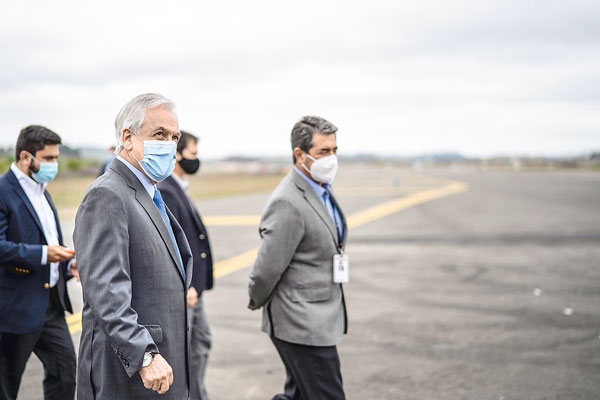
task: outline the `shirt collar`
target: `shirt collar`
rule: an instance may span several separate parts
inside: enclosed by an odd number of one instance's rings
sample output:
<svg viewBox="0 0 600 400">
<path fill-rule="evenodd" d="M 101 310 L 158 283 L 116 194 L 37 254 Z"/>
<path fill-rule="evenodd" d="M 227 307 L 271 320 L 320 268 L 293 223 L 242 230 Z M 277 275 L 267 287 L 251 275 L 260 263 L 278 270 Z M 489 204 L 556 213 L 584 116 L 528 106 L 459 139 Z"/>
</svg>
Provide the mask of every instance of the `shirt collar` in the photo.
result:
<svg viewBox="0 0 600 400">
<path fill-rule="evenodd" d="M 121 156 L 119 155 L 117 159 L 124 163 L 135 175 L 141 183 L 152 199 L 154 198 L 154 194 L 156 189 L 155 185 L 153 185 L 150 179 L 143 173 L 136 168 L 130 163 Z"/>
<path fill-rule="evenodd" d="M 186 193 L 189 187 L 189 181 L 184 177 L 185 178 L 180 178 L 177 174 L 173 173 L 172 172 L 171 176 L 175 181 L 183 190 Z"/>
<path fill-rule="evenodd" d="M 312 188 L 319 197 L 320 198 L 322 198 L 324 193 L 330 188 L 330 184 L 323 184 L 323 186 L 320 185 L 311 179 L 303 173 L 295 166 L 294 165 L 294 170 L 306 181 L 307 181 Z"/>
<path fill-rule="evenodd" d="M 22 187 L 26 188 L 39 195 L 43 194 L 47 185 L 47 183 L 42 184 L 37 182 L 27 175 L 21 169 L 16 166 L 15 162 L 13 162 L 10 167 L 11 170 L 15 175 Z"/>
</svg>

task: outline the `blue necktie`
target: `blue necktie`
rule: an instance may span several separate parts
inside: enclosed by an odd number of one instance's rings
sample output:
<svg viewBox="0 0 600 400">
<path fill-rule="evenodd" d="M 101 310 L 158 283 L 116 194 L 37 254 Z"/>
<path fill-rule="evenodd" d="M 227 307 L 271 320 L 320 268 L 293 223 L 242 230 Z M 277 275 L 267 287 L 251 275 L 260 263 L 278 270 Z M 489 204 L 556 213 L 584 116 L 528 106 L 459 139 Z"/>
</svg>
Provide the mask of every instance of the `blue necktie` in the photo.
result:
<svg viewBox="0 0 600 400">
<path fill-rule="evenodd" d="M 176 251 L 178 257 L 180 268 L 182 272 L 185 281 L 185 272 L 183 268 L 183 264 L 182 260 L 177 243 L 174 236 L 172 229 L 161 194 L 159 190 L 155 188 L 155 195 L 154 193 L 153 201 L 157 207 L 162 218 L 166 226 Z"/>
<path fill-rule="evenodd" d="M 330 199 L 330 194 L 329 192 L 326 188 L 322 196 L 325 205 L 328 211 L 334 222 L 335 227 L 338 238 L 339 243 L 341 243 L 341 228 L 339 225 L 338 220 L 336 216 L 336 211 L 334 206 Z"/>
</svg>

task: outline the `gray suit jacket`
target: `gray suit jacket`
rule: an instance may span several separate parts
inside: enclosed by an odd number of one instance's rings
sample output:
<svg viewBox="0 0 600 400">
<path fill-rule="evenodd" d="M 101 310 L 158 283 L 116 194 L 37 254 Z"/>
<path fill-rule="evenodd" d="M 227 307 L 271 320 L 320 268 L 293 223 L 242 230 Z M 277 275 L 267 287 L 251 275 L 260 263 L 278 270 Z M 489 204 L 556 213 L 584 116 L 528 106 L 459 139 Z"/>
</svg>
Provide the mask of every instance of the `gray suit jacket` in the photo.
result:
<svg viewBox="0 0 600 400">
<path fill-rule="evenodd" d="M 339 244 L 333 221 L 323 202 L 309 184 L 293 169 L 282 181 L 271 196 L 262 215 L 259 231 L 262 241 L 257 258 L 249 276 L 250 310 L 263 307 L 262 330 L 284 341 L 313 346 L 329 346 L 338 344 L 347 329 L 347 320 L 342 285 L 333 282 L 333 256 L 338 253 L 338 248 L 344 248 L 344 243 Z M 345 239 L 347 232 L 345 219 L 338 205 L 343 221 Z"/>
<path fill-rule="evenodd" d="M 186 282 L 184 282 L 173 243 L 157 208 L 139 180 L 127 166 L 115 158 L 109 170 L 90 186 L 76 215 L 74 241 L 84 300 L 82 330 L 78 361 L 77 394 L 78 400 L 99 399 L 147 399 L 154 398 L 180 400 L 189 398 L 188 337 L 186 291 L 191 281 L 192 269 L 192 257 L 185 235 L 171 213 L 167 210 L 186 270 Z M 168 392 L 161 396 L 144 387 L 139 372 L 146 349 L 159 351 L 173 369 L 174 381 Z"/>
</svg>

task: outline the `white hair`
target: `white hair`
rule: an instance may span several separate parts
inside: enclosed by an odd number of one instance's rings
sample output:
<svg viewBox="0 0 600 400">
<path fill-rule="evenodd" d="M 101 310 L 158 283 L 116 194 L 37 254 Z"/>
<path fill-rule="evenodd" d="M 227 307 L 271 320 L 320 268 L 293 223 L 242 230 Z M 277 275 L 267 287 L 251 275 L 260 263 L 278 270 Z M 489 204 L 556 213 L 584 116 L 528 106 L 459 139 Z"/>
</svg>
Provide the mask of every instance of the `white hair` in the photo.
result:
<svg viewBox="0 0 600 400">
<path fill-rule="evenodd" d="M 117 154 L 123 149 L 122 138 L 122 134 L 125 129 L 131 130 L 134 134 L 138 135 L 139 130 L 145 119 L 147 111 L 152 108 L 163 107 L 173 111 L 176 105 L 170 100 L 159 94 L 153 93 L 147 93 L 136 96 L 121 108 L 115 120 L 115 134 L 117 145 L 114 153 Z"/>
</svg>

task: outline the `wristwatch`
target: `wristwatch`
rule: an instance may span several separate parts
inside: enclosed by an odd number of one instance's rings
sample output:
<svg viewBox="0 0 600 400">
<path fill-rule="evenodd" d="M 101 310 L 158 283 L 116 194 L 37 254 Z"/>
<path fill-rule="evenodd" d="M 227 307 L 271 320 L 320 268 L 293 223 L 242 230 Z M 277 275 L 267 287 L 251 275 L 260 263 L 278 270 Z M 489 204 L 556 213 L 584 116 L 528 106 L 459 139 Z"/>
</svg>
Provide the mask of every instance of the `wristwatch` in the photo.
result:
<svg viewBox="0 0 600 400">
<path fill-rule="evenodd" d="M 146 367 L 150 365 L 152 362 L 155 355 L 155 353 L 149 351 L 144 353 L 143 362 L 142 367 Z"/>
</svg>

